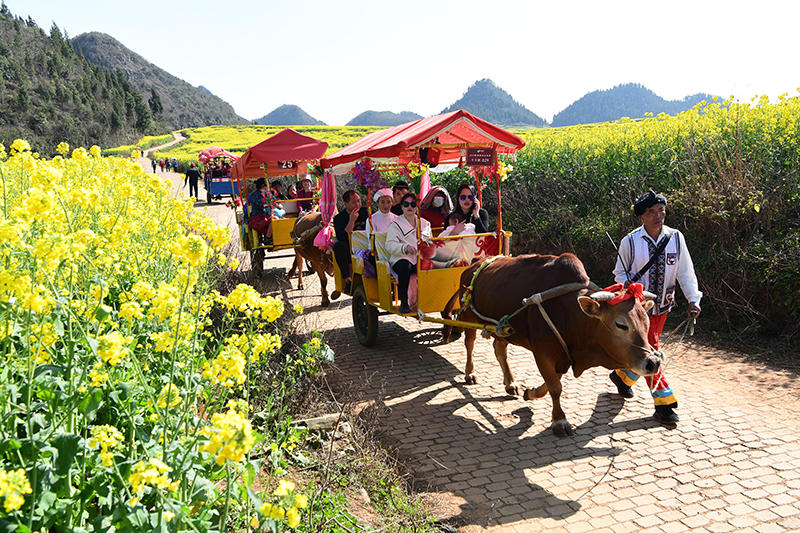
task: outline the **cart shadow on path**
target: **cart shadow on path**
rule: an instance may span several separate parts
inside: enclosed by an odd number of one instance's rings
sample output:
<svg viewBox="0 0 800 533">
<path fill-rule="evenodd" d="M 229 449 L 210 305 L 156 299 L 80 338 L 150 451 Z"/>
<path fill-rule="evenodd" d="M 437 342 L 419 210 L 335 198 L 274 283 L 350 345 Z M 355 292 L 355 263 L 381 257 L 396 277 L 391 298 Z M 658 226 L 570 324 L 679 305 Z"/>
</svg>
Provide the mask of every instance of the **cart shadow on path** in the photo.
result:
<svg viewBox="0 0 800 533">
<path fill-rule="evenodd" d="M 479 385 L 465 386 L 462 372 L 443 355 L 433 350 L 439 329 L 426 329 L 410 332 L 398 324 L 383 321 L 381 325 L 382 346 L 366 351 L 352 339 L 352 328 L 329 331 L 331 339 L 351 338 L 349 343 L 333 344 L 339 373 L 337 386 L 364 386 L 363 397 L 374 401 L 384 414 L 380 418 L 381 432 L 400 453 L 420 484 L 440 492 L 451 492 L 466 499 L 460 514 L 448 519 L 460 525 L 474 524 L 483 527 L 517 521 L 521 512 L 526 519 L 545 518 L 565 520 L 581 509 L 580 495 L 573 499 L 558 496 L 538 483 L 530 481 L 528 474 L 562 462 L 585 458 L 601 468 L 594 484 L 570 492 L 588 494 L 624 449 L 616 444 L 614 434 L 654 427 L 656 423 L 648 418 L 613 423 L 625 403 L 619 396 L 604 392 L 599 394 L 588 419 L 575 427 L 575 436 L 563 439 L 555 437 L 548 426 L 551 405 L 549 401 L 527 402 L 504 393 L 499 368 L 492 372 L 499 383 L 489 383 L 485 376 Z M 607 443 L 597 441 L 607 436 Z"/>
</svg>

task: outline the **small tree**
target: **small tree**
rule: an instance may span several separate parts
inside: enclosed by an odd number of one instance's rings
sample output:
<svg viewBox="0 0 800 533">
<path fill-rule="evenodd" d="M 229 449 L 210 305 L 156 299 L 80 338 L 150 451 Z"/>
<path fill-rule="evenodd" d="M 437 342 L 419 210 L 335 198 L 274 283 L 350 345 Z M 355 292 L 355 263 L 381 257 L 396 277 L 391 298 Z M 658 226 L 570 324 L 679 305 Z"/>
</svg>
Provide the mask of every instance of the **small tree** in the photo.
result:
<svg viewBox="0 0 800 533">
<path fill-rule="evenodd" d="M 27 89 L 23 86 L 21 86 L 18 92 L 16 102 L 21 111 L 26 112 L 30 107 L 32 103 L 28 94 Z"/>
<path fill-rule="evenodd" d="M 158 93 L 154 87 L 151 87 L 151 95 L 148 104 L 153 116 L 156 117 L 160 117 L 163 111 L 163 105 L 161 101 Z"/>
</svg>

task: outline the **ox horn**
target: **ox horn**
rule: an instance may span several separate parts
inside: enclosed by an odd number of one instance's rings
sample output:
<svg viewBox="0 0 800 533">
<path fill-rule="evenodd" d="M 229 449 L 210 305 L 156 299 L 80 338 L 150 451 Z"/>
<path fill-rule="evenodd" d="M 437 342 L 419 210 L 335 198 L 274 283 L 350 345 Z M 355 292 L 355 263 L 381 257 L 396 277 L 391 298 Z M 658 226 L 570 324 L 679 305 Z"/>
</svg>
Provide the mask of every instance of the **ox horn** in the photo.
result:
<svg viewBox="0 0 800 533">
<path fill-rule="evenodd" d="M 654 301 L 658 298 L 655 294 L 648 291 L 642 291 L 642 293 L 646 300 Z"/>
<path fill-rule="evenodd" d="M 606 302 L 612 300 L 616 295 L 613 293 L 605 291 L 600 291 L 595 293 L 590 296 L 593 300 L 600 302 Z"/>
</svg>

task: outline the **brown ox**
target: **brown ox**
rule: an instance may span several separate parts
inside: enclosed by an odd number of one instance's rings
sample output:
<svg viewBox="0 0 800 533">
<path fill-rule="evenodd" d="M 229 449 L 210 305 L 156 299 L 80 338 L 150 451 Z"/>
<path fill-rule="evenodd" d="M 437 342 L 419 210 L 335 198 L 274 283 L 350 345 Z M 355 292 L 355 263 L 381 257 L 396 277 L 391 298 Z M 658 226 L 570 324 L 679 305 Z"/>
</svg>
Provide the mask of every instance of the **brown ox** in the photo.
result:
<svg viewBox="0 0 800 533">
<path fill-rule="evenodd" d="M 632 297 L 612 306 L 586 295 L 595 291 L 583 288 L 549 299 L 542 304 L 567 347 L 568 354 L 536 305 L 529 305 L 509 321 L 515 332 L 504 339 L 492 334 L 495 354 L 503 372 L 505 389 L 508 393 L 529 400 L 543 397 L 549 390 L 553 404 L 551 428 L 557 436 L 574 435 L 560 404 L 561 378 L 571 367 L 576 378 L 590 367 L 601 366 L 611 369 L 627 368 L 641 375 L 652 375 L 658 370 L 660 361 L 653 353 L 647 340 L 649 321 L 646 313 L 653 305 L 652 301 L 641 303 Z M 472 290 L 472 304 L 481 315 L 496 320 L 513 313 L 523 306 L 522 299 L 565 284 L 578 283 L 588 287 L 589 279 L 580 260 L 571 253 L 559 256 L 527 255 L 516 257 L 499 257 L 478 274 Z M 533 389 L 527 389 L 516 381 L 507 361 L 507 348 L 509 343 L 531 350 L 545 384 Z M 469 328 L 465 333 L 467 356 L 465 375 L 467 385 L 476 383 L 472 356 L 477 331 Z M 478 262 L 466 269 L 461 276 L 461 288 L 448 302 L 444 314 L 449 318 L 456 301 L 472 282 L 473 275 L 482 262 Z M 480 319 L 468 305 L 459 313 L 459 320 L 488 324 L 486 320 Z M 450 328 L 446 326 L 443 333 L 445 341 L 449 340 Z"/>
<path fill-rule="evenodd" d="M 311 213 L 296 220 L 292 234 L 295 244 L 295 257 L 292 267 L 284 278 L 289 283 L 296 270 L 298 274 L 298 289 L 302 290 L 304 286 L 303 281 L 303 260 L 307 260 L 312 266 L 312 270 L 319 276 L 322 294 L 322 305 L 326 307 L 330 305 L 327 290 L 327 275 L 334 277 L 334 269 L 331 257 L 313 244 L 314 239 L 321 228 L 321 213 Z M 330 296 L 336 300 L 341 294 L 335 290 Z"/>
</svg>

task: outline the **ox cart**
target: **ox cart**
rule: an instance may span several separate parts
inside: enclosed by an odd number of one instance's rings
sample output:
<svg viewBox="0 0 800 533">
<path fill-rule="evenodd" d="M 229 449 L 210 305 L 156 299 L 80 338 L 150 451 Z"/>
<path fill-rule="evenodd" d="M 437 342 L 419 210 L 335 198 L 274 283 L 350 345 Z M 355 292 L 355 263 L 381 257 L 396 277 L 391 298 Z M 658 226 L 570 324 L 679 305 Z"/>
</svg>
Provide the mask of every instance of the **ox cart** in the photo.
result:
<svg viewBox="0 0 800 533">
<path fill-rule="evenodd" d="M 198 159 L 202 164 L 202 169 L 204 176 L 204 187 L 206 191 L 206 200 L 209 205 L 214 200 L 220 200 L 226 196 L 233 198 L 239 193 L 238 183 L 231 179 L 231 165 L 240 157 L 232 153 L 216 146 L 212 145 L 198 153 Z"/>
<path fill-rule="evenodd" d="M 498 212 L 496 230 L 490 233 L 422 239 L 420 231 L 419 206 L 417 220 L 417 269 L 415 294 L 410 294 L 412 313 L 401 313 L 397 282 L 393 274 L 385 245 L 386 233 L 372 233 L 368 239 L 365 231 L 353 231 L 350 236 L 352 279 L 347 294 L 352 296 L 352 318 L 357 339 L 364 346 L 371 346 L 377 341 L 379 317 L 390 314 L 416 317 L 423 321 L 484 330 L 494 332 L 497 326 L 443 319 L 432 314 L 441 312 L 458 288 L 461 275 L 471 262 L 484 257 L 509 254 L 511 234 L 502 229 L 498 154 L 513 154 L 525 145 L 523 139 L 462 110 L 427 118 L 371 134 L 320 161 L 324 170 L 323 199 L 326 187 L 333 187 L 334 176 L 353 173 L 355 168 L 370 168 L 382 173 L 407 170 L 411 164 L 424 171 L 417 192 L 423 194 L 429 181 L 428 169 L 439 172 L 472 166 L 471 174 L 479 181 L 481 176 L 491 179 L 496 183 Z M 444 253 L 459 258 L 446 268 L 433 268 L 430 259 L 433 253 Z M 345 293 L 346 285 L 338 265 L 335 261 L 335 290 Z M 375 273 L 366 265 L 363 251 L 369 251 L 375 259 Z M 412 300 L 416 294 L 416 306 Z"/>
<path fill-rule="evenodd" d="M 309 165 L 317 162 L 324 154 L 328 147 L 326 143 L 287 128 L 249 149 L 232 166 L 232 176 L 236 185 L 236 192 L 231 206 L 235 209 L 242 251 L 249 251 L 252 269 L 257 276 L 263 276 L 264 261 L 268 252 L 296 248 L 296 243 L 291 235 L 301 210 L 301 204 L 311 204 L 314 211 L 319 201 L 315 199 L 276 199 L 281 206 L 283 213 L 279 216 L 272 216 L 272 241 L 263 242 L 258 233 L 247 225 L 249 217 L 248 194 L 254 190 L 257 178 L 265 178 L 268 183 L 280 178 L 291 177 L 293 184 L 301 177 L 306 177 L 309 169 Z"/>
</svg>

